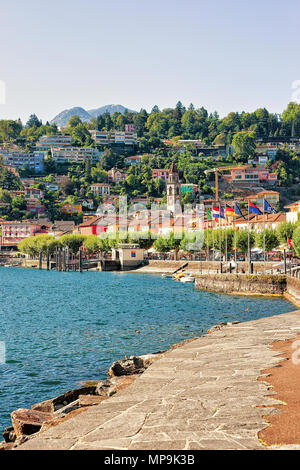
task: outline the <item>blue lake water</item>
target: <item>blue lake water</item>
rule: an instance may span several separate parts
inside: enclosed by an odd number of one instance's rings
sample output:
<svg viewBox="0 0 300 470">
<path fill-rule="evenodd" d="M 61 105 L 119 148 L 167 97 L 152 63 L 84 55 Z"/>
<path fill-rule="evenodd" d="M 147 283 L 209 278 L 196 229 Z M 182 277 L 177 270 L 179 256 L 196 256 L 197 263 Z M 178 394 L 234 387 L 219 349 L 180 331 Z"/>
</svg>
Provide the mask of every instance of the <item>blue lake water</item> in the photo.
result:
<svg viewBox="0 0 300 470">
<path fill-rule="evenodd" d="M 0 340 L 6 344 L 6 364 L 0 364 L 0 431 L 10 423 L 10 412 L 17 408 L 28 407 L 35 403 L 55 396 L 76 386 L 80 381 L 105 378 L 107 370 L 113 361 L 131 355 L 138 355 L 169 348 L 173 344 L 191 337 L 200 335 L 213 325 L 225 321 L 245 321 L 295 310 L 293 305 L 280 298 L 259 298 L 221 295 L 193 290 L 193 285 L 186 285 L 153 275 L 126 273 L 101 273 L 97 272 L 73 273 L 50 272 L 15 268 L 0 268 Z"/>
</svg>

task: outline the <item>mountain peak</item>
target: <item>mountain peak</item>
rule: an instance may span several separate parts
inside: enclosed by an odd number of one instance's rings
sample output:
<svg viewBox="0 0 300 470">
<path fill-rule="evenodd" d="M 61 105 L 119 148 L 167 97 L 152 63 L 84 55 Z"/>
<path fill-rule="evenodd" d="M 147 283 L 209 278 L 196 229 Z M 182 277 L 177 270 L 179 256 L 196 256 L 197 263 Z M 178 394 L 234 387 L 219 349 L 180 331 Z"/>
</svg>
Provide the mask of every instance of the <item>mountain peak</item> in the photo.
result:
<svg viewBox="0 0 300 470">
<path fill-rule="evenodd" d="M 108 112 L 112 114 L 116 112 L 124 113 L 126 109 L 130 112 L 135 113 L 137 111 L 130 110 L 119 104 L 110 104 L 94 109 L 88 111 L 81 107 L 74 107 L 63 111 L 54 117 L 50 122 L 52 124 L 56 124 L 60 127 L 66 126 L 70 118 L 75 115 L 80 117 L 81 120 L 89 122 L 92 117 L 96 117 L 105 113 Z"/>
</svg>

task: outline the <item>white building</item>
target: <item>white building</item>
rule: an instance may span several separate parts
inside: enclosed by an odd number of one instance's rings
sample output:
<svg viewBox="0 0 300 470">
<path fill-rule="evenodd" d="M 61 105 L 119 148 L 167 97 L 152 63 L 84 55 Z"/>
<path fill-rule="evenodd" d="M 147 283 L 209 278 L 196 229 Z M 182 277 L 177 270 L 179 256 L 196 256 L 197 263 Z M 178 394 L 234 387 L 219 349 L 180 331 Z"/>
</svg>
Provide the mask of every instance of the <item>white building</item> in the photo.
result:
<svg viewBox="0 0 300 470">
<path fill-rule="evenodd" d="M 103 152 L 99 152 L 96 148 L 72 147 L 64 147 L 62 148 L 52 148 L 51 151 L 53 160 L 59 163 L 74 162 L 83 162 L 89 158 L 93 164 L 94 163 L 98 162 L 103 154 Z"/>
<path fill-rule="evenodd" d="M 103 196 L 104 195 L 109 195 L 110 193 L 110 185 L 106 183 L 96 183 L 91 185 L 91 190 L 94 194 Z"/>
<path fill-rule="evenodd" d="M 287 206 L 284 207 L 290 210 L 286 214 L 286 218 L 287 222 L 295 223 L 299 221 L 300 219 L 300 200 L 297 201 Z"/>
<path fill-rule="evenodd" d="M 90 130 L 90 134 L 97 145 L 106 145 L 117 144 L 132 145 L 137 144 L 137 135 L 135 132 L 111 131 L 104 131 Z"/>
<path fill-rule="evenodd" d="M 68 135 L 43 135 L 45 136 L 41 136 L 39 140 L 36 144 L 36 149 L 39 150 L 47 151 L 52 149 L 53 148 L 69 147 L 72 145 L 73 141 L 72 137 Z"/>
<path fill-rule="evenodd" d="M 45 152 L 40 151 L 36 151 L 29 153 L 18 151 L 12 151 L 0 150 L 0 155 L 2 155 L 4 159 L 4 164 L 8 165 L 19 170 L 22 169 L 28 169 L 35 172 L 35 173 L 39 173 L 43 172 L 44 168 L 44 162 Z"/>
</svg>

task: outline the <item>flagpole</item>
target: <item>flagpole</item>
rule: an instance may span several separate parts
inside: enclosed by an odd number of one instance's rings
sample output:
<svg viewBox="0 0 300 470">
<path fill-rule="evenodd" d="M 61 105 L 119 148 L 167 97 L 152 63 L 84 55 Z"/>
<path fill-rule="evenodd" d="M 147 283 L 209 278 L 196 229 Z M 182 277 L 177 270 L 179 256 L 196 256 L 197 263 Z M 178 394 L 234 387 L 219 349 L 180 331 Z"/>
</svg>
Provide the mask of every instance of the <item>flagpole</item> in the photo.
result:
<svg viewBox="0 0 300 470">
<path fill-rule="evenodd" d="M 264 234 L 263 240 L 264 258 L 264 275 L 266 271 L 266 248 L 265 244 L 266 242 L 265 238 L 266 232 L 265 234 L 266 229 L 265 214 L 265 197 L 263 200 L 263 212 Z"/>
<path fill-rule="evenodd" d="M 220 264 L 222 261 L 222 251 L 221 234 L 221 203 L 219 203 L 219 242 L 220 258 Z"/>
<path fill-rule="evenodd" d="M 250 200 L 248 200 L 248 272 L 250 275 L 251 271 L 251 258 L 250 241 Z"/>
<path fill-rule="evenodd" d="M 209 224 L 208 213 L 207 215 L 207 269 L 209 272 L 209 263 L 208 265 L 209 261 Z"/>
<path fill-rule="evenodd" d="M 236 224 L 236 215 L 235 215 L 236 213 L 234 212 L 234 216 L 233 220 L 234 226 L 235 245 L 235 265 L 237 261 L 237 241 Z M 234 210 L 235 212 L 236 207 L 236 203 L 234 200 Z"/>
<path fill-rule="evenodd" d="M 228 253 L 227 238 L 227 220 L 226 205 L 225 208 L 225 263 L 227 264 Z"/>
<path fill-rule="evenodd" d="M 214 228 L 215 221 L 213 217 L 212 218 L 212 241 L 213 257 L 213 261 L 215 261 L 215 252 L 214 237 L 214 232 L 215 226 Z"/>
</svg>

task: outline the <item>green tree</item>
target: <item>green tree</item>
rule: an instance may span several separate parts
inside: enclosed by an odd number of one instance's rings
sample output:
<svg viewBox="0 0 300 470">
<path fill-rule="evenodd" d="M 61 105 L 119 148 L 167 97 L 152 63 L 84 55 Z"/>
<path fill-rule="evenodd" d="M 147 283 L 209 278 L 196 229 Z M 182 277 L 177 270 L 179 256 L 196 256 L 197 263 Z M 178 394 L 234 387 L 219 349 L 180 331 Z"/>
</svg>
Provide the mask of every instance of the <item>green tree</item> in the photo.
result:
<svg viewBox="0 0 300 470">
<path fill-rule="evenodd" d="M 259 248 L 264 249 L 264 244 L 265 246 L 266 251 L 272 251 L 279 246 L 280 242 L 279 238 L 275 230 L 269 229 L 265 230 L 257 233 L 256 238 L 256 243 Z"/>
<path fill-rule="evenodd" d="M 289 222 L 282 222 L 278 227 L 277 231 L 278 233 L 279 240 L 283 243 L 287 244 L 287 240 L 293 238 L 293 234 L 297 226 L 296 224 Z"/>
<path fill-rule="evenodd" d="M 239 251 L 243 253 L 247 253 L 248 251 L 248 230 L 241 230 L 237 232 L 237 247 Z M 255 237 L 254 233 L 250 231 L 249 237 L 250 239 L 250 246 L 251 250 L 254 246 L 255 244 Z"/>
<path fill-rule="evenodd" d="M 77 254 L 80 248 L 83 244 L 86 238 L 84 235 L 76 234 L 66 234 L 59 238 L 60 242 L 63 247 L 69 247 L 70 252 L 74 254 Z"/>
<path fill-rule="evenodd" d="M 293 238 L 292 239 L 294 248 L 298 257 L 300 257 L 300 226 L 298 227 L 297 227 L 293 234 Z"/>
<path fill-rule="evenodd" d="M 245 163 L 249 160 L 248 159 L 254 156 L 256 147 L 256 141 L 254 132 L 239 132 L 234 135 L 232 143 L 234 147 L 236 153 L 235 154 L 236 160 Z"/>
</svg>

